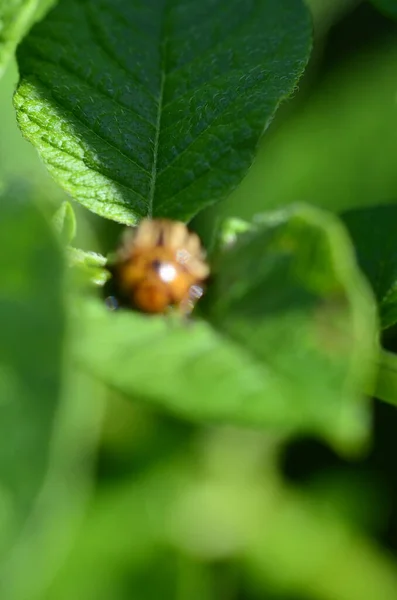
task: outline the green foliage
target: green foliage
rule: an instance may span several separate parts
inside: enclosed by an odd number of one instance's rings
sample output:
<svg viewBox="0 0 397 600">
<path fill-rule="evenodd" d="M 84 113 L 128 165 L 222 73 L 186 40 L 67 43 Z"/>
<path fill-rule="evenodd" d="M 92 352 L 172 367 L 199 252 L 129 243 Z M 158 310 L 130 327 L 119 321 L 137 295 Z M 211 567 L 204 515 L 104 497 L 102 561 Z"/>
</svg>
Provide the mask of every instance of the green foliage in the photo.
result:
<svg viewBox="0 0 397 600">
<path fill-rule="evenodd" d="M 86 281 L 99 285 L 103 285 L 110 277 L 109 271 L 104 268 L 107 262 L 105 257 L 100 254 L 81 250 L 76 248 L 70 247 L 67 252 L 68 261 L 70 266 L 76 268 L 78 272 L 78 279 L 82 282 Z"/>
<path fill-rule="evenodd" d="M 396 19 L 397 19 L 397 1 L 395 0 L 371 0 L 371 1 L 379 10 L 383 12 L 387 15 Z"/>
<path fill-rule="evenodd" d="M 1 352 L 2 364 L 1 377 L 2 397 L 8 400 L 1 405 L 1 436 L 2 440 L 1 467 L 2 483 L 17 500 L 16 504 L 18 521 L 24 521 L 40 488 L 46 465 L 49 440 L 51 435 L 60 392 L 61 360 L 64 321 L 61 292 L 62 266 L 60 252 L 42 216 L 33 207 L 15 199 L 8 199 L 3 197 L 0 204 L 0 237 L 8 253 L 1 252 Z M 11 464 L 9 456 L 15 456 Z M 37 344 L 38 338 L 43 343 Z M 37 410 L 39 402 L 41 410 Z"/>
<path fill-rule="evenodd" d="M 244 2 L 225 0 L 197 2 L 181 0 L 172 7 L 163 0 L 154 3 L 63 0 L 45 20 L 35 27 L 23 43 L 18 53 L 21 81 L 15 99 L 19 124 L 24 134 L 37 148 L 53 176 L 77 200 L 100 215 L 133 225 L 142 216 L 167 216 L 177 219 L 188 219 L 205 206 L 225 198 L 240 181 L 250 165 L 258 141 L 281 101 L 291 93 L 306 64 L 311 45 L 311 28 L 307 10 L 300 0 L 265 0 Z"/>
<path fill-rule="evenodd" d="M 305 596 L 322 600 L 377 600 L 394 600 L 397 578 L 392 559 L 377 552 L 342 516 L 320 485 L 317 493 L 311 497 L 284 484 L 272 470 L 269 458 L 277 445 L 267 437 L 242 430 L 214 430 L 210 432 L 199 432 L 190 446 L 178 440 L 181 459 L 163 455 L 160 464 L 148 468 L 144 474 L 119 483 L 96 500 L 75 547 L 51 590 L 51 600 L 75 597 L 83 591 L 86 598 L 106 600 L 111 594 L 129 598 L 128 593 L 151 598 L 174 598 L 179 591 L 183 600 L 199 599 L 220 600 L 241 581 L 250 581 L 259 598 L 295 598 L 298 590 Z M 344 504 L 352 499 L 355 513 L 371 500 L 365 487 L 354 501 L 344 485 Z M 156 430 L 146 440 L 146 444 L 154 443 L 162 431 Z M 219 562 L 225 567 L 216 577 L 210 577 Z M 130 426 L 138 416 L 135 412 L 129 419 Z M 279 592 L 269 596 L 270 589 Z M 129 576 L 129 585 L 122 584 Z M 236 555 L 243 560 L 232 560 Z"/>
<path fill-rule="evenodd" d="M 107 262 L 106 258 L 98 253 L 87 251 L 69 246 L 76 235 L 76 218 L 70 202 L 64 201 L 53 217 L 53 223 L 58 234 L 65 245 L 67 246 L 66 251 L 67 259 L 69 266 L 74 268 L 72 273 L 75 277 L 75 283 L 85 283 L 90 282 L 99 285 L 103 285 L 109 278 L 109 272 L 104 268 Z"/>
<path fill-rule="evenodd" d="M 246 234 L 231 248 L 220 254 L 203 310 L 210 324 L 198 320 L 192 323 L 167 322 L 161 317 L 152 319 L 131 312 L 111 313 L 97 303 L 78 308 L 76 348 L 80 363 L 107 383 L 128 395 L 140 396 L 190 418 L 228 423 L 272 426 L 287 430 L 309 431 L 324 435 L 339 443 L 360 441 L 366 434 L 367 421 L 362 419 L 357 401 L 371 376 L 369 364 L 374 352 L 375 327 L 371 298 L 356 269 L 349 243 L 336 219 L 313 209 L 299 207 L 290 211 L 266 214 L 253 231 Z"/>
<path fill-rule="evenodd" d="M 369 6 L 353 11 L 359 0 L 309 0 L 316 38 L 310 65 L 297 89 L 311 51 L 311 17 L 303 0 L 62 0 L 44 17 L 53 0 L 0 0 L 0 74 L 22 38 L 17 52 L 20 80 L 14 99 L 17 119 L 29 146 L 18 132 L 12 100 L 17 77 L 15 59 L 2 81 L 0 100 L 2 134 L 0 138 L 0 334 L 0 598 L 6 600 L 130 600 L 224 600 L 229 599 L 394 600 L 396 593 L 395 541 L 385 535 L 397 505 L 395 466 L 397 414 L 397 297 L 394 228 L 397 216 L 395 198 L 397 25 L 381 17 L 368 21 L 375 34 L 362 51 L 363 23 L 376 13 Z M 135 224 L 144 216 L 191 220 L 189 227 L 201 236 L 212 272 L 190 320 L 176 314 L 151 316 L 127 309 L 108 310 L 103 287 L 110 276 L 107 266 L 123 229 L 117 222 Z M 348 45 L 338 30 L 323 53 L 328 28 L 350 11 Z M 373 428 L 369 395 L 380 399 Z M 391 15 L 392 2 L 373 1 Z M 245 178 L 263 131 L 265 135 L 251 169 Z M 393 35 L 380 40 L 385 22 Z"/>
<path fill-rule="evenodd" d="M 378 302 L 382 327 L 387 328 L 397 323 L 397 256 L 395 251 L 396 241 L 397 206 L 396 204 L 354 210 L 344 213 L 343 219 L 353 240 L 360 266 L 372 285 L 375 294 Z"/>
<path fill-rule="evenodd" d="M 53 218 L 53 221 L 55 228 L 64 244 L 67 245 L 71 243 L 74 238 L 76 234 L 76 220 L 74 212 L 70 202 L 64 201 L 61 206 L 56 212 Z"/>
<path fill-rule="evenodd" d="M 9 60 L 12 56 L 17 45 L 34 21 L 41 17 L 55 2 L 55 0 L 0 0 L 0 78 L 3 73 Z"/>
<path fill-rule="evenodd" d="M 397 357 L 394 353 L 383 351 L 379 357 L 377 379 L 374 394 L 375 397 L 397 406 Z"/>
<path fill-rule="evenodd" d="M 297 202 L 307 202 L 336 212 L 359 207 L 394 201 L 396 197 L 395 157 L 397 153 L 397 137 L 393 134 L 397 127 L 394 75 L 397 69 L 397 47 L 391 40 L 380 38 L 380 44 L 352 58 L 347 56 L 315 84 L 307 98 L 303 87 L 301 99 L 265 136 L 256 160 L 241 185 L 219 209 L 223 215 L 250 219 L 255 213 Z M 309 80 L 316 77 L 316 64 L 307 76 Z"/>
<path fill-rule="evenodd" d="M 79 482 L 75 478 L 76 459 L 80 462 L 84 453 L 88 459 L 97 431 L 96 424 L 101 413 L 100 395 L 94 410 L 88 396 L 98 389 L 86 376 L 70 373 L 68 386 L 61 386 L 64 373 L 64 331 L 65 327 L 64 300 L 62 296 L 63 266 L 60 249 L 45 219 L 32 205 L 15 198 L 2 197 L 0 203 L 0 237 L 7 251 L 0 253 L 1 280 L 0 285 L 0 431 L 1 443 L 0 464 L 0 595 L 10 600 L 36 597 L 65 551 L 86 494 L 87 468 L 82 469 Z M 53 548 L 52 529 L 58 524 L 57 549 Z M 74 430 L 78 418 L 84 439 Z M 21 572 L 25 573 L 23 579 L 16 575 Z"/>
</svg>

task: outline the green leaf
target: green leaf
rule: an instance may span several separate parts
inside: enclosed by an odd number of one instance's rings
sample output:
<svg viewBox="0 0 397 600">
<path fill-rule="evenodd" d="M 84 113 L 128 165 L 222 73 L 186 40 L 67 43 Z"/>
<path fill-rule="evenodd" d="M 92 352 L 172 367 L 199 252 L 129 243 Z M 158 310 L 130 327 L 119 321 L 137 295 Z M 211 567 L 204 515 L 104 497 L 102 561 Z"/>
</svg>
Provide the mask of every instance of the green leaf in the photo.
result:
<svg viewBox="0 0 397 600">
<path fill-rule="evenodd" d="M 32 503 L 39 491 L 46 468 L 49 441 L 57 408 L 60 391 L 62 344 L 64 321 L 61 293 L 61 282 L 63 267 L 60 251 L 45 220 L 32 206 L 3 198 L 0 203 L 0 237 L 5 252 L 0 253 L 0 326 L 1 334 L 0 349 L 1 371 L 0 437 L 2 441 L 2 451 L 0 455 L 0 480 L 15 501 L 15 510 L 19 520 L 23 520 L 32 508 Z"/>
<path fill-rule="evenodd" d="M 101 404 L 100 392 L 87 377 L 68 364 L 65 370 L 63 278 L 63 263 L 61 252 L 50 226 L 32 204 L 25 204 L 13 198 L 9 200 L 3 197 L 0 202 L 0 236 L 5 252 L 0 253 L 0 437 L 1 441 L 0 464 L 0 596 L 9 600 L 37 599 L 68 548 L 83 508 L 88 489 L 91 452 L 97 435 Z M 91 403 L 89 394 L 95 394 Z"/>
<path fill-rule="evenodd" d="M 394 158 L 397 154 L 397 113 L 395 100 L 396 88 L 394 78 L 397 68 L 397 46 L 386 39 L 384 43 L 370 48 L 367 52 L 354 53 L 354 59 L 349 61 L 345 58 L 338 63 L 338 67 L 322 75 L 318 84 L 307 94 L 297 98 L 289 113 L 283 115 L 265 137 L 256 159 L 243 182 L 224 204 L 216 209 L 224 215 L 249 219 L 256 213 L 303 201 L 336 212 L 362 206 L 370 206 L 396 198 L 396 171 Z"/>
<path fill-rule="evenodd" d="M 78 598 L 126 600 L 130 598 L 196 600 L 218 600 L 237 596 L 241 590 L 255 589 L 255 594 L 242 596 L 267 599 L 308 598 L 319 600 L 395 600 L 397 577 L 394 558 L 371 536 L 346 518 L 325 488 L 332 476 L 327 469 L 321 469 L 323 495 L 308 488 L 292 489 L 279 480 L 276 465 L 281 447 L 269 436 L 228 428 L 213 428 L 198 432 L 192 443 L 180 445 L 180 451 L 173 460 L 156 453 L 158 464 L 146 471 L 123 476 L 121 480 L 100 487 L 68 565 L 60 572 L 48 598 L 59 600 Z M 174 571 L 189 560 L 203 571 L 205 589 L 197 576 L 180 579 Z M 357 507 L 359 513 L 377 495 L 366 489 L 373 482 L 366 476 Z M 352 488 L 357 482 L 352 465 L 344 466 L 345 477 L 350 477 Z M 382 503 L 370 506 L 380 518 L 386 518 Z M 221 594 L 219 573 L 213 566 L 214 561 L 226 566 L 221 581 Z M 245 586 L 236 577 L 236 570 L 243 573 Z M 362 479 L 362 463 L 357 468 Z M 350 490 L 343 489 L 342 493 L 349 495 Z M 124 594 L 126 577 L 129 582 Z M 157 589 L 161 581 L 163 590 Z"/>
<path fill-rule="evenodd" d="M 63 0 L 47 18 L 32 30 L 18 52 L 21 80 L 15 99 L 18 120 L 23 133 L 37 148 L 52 175 L 77 201 L 102 216 L 130 224 L 145 216 L 165 216 L 187 220 L 204 207 L 226 197 L 239 182 L 249 167 L 258 141 L 281 101 L 290 95 L 306 64 L 311 46 L 311 28 L 309 12 L 301 0 L 202 0 L 177 0 L 171 4 L 163 0 L 144 3 L 137 0 Z"/>
<path fill-rule="evenodd" d="M 104 268 L 107 262 L 106 258 L 101 254 L 68 246 L 76 235 L 76 218 L 70 202 L 64 201 L 53 217 L 53 221 L 55 228 L 64 244 L 69 247 L 66 248 L 67 259 L 69 266 L 78 270 L 77 282 L 75 277 L 75 283 L 82 282 L 86 283 L 88 281 L 97 285 L 102 285 L 110 278 L 110 273 Z"/>
<path fill-rule="evenodd" d="M 378 302 L 381 324 L 383 328 L 387 328 L 397 323 L 397 270 L 396 237 L 397 205 L 385 205 L 375 207 L 352 210 L 344 213 L 342 218 L 346 225 L 352 238 L 356 251 L 359 264 L 371 284 Z"/>
<path fill-rule="evenodd" d="M 376 398 L 397 406 L 397 355 L 386 351 L 382 351 L 379 357 L 378 364 L 378 370 L 375 387 L 373 394 Z"/>
<path fill-rule="evenodd" d="M 393 18 L 397 19 L 397 1 L 395 0 L 370 0 L 375 7 L 385 14 Z"/>
<path fill-rule="evenodd" d="M 373 374 L 368 366 L 375 352 L 375 312 L 372 298 L 356 267 L 349 241 L 337 220 L 313 209 L 300 207 L 290 211 L 269 214 L 252 232 L 243 235 L 234 247 L 228 249 L 221 255 L 202 307 L 210 323 L 200 320 L 187 324 L 125 311 L 111 313 L 98 303 L 90 303 L 76 308 L 76 353 L 79 363 L 111 385 L 129 395 L 156 403 L 192 419 L 274 427 L 294 431 L 309 431 L 327 437 L 339 444 L 361 442 L 367 431 L 364 404 L 358 402 Z"/>
<path fill-rule="evenodd" d="M 224 221 L 220 229 L 219 234 L 219 247 L 224 248 L 233 245 L 241 234 L 251 230 L 251 224 L 247 221 L 241 219 L 235 218 L 229 218 Z"/>
<path fill-rule="evenodd" d="M 41 17 L 55 2 L 55 0 L 0 0 L 0 78 L 3 73 L 9 60 L 15 51 L 17 45 L 34 21 Z"/>
<path fill-rule="evenodd" d="M 85 281 L 89 281 L 97 285 L 102 285 L 110 278 L 110 273 L 104 268 L 108 260 L 102 255 L 97 253 L 85 251 L 71 247 L 67 250 L 69 265 L 78 269 L 80 277 Z"/>
<path fill-rule="evenodd" d="M 65 245 L 69 245 L 74 238 L 76 234 L 76 218 L 72 207 L 70 203 L 66 201 L 64 201 L 61 206 L 56 212 L 53 218 L 53 222 L 56 230 L 60 236 L 61 239 Z"/>
</svg>

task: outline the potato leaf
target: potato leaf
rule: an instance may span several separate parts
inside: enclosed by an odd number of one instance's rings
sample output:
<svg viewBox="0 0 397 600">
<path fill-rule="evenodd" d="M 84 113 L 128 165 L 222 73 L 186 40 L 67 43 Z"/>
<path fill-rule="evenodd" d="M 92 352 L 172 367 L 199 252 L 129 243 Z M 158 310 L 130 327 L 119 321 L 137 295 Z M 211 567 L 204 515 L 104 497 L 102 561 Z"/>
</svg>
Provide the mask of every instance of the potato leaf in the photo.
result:
<svg viewBox="0 0 397 600">
<path fill-rule="evenodd" d="M 79 363 L 108 383 L 130 396 L 156 403 L 192 419 L 278 428 L 291 431 L 310 431 L 341 444 L 361 442 L 367 433 L 365 405 L 359 401 L 372 378 L 371 362 L 375 353 L 375 315 L 374 302 L 355 264 L 352 248 L 343 228 L 336 218 L 308 207 L 299 207 L 286 211 L 269 214 L 249 232 L 242 234 L 234 246 L 227 248 L 219 255 L 207 296 L 202 302 L 201 311 L 208 321 L 197 318 L 190 324 L 124 311 L 112 313 L 96 301 L 76 308 L 76 353 Z"/>
<path fill-rule="evenodd" d="M 0 597 L 9 600 L 41 599 L 43 590 L 68 550 L 83 509 L 89 488 L 92 452 L 96 442 L 102 409 L 100 386 L 65 360 L 65 323 L 63 291 L 63 265 L 62 254 L 50 225 L 32 204 L 2 197 L 0 203 L 0 234 L 3 250 L 0 254 L 0 433 L 1 441 L 0 464 Z"/>
<path fill-rule="evenodd" d="M 20 48 L 18 55 L 21 80 L 15 99 L 18 121 L 23 133 L 37 148 L 53 176 L 76 200 L 102 216 L 129 224 L 144 216 L 164 216 L 187 220 L 206 206 L 224 198 L 241 180 L 251 163 L 258 141 L 281 101 L 291 94 L 307 62 L 311 45 L 311 26 L 309 13 L 302 0 L 202 0 L 176 0 L 172 3 L 165 0 L 62 0 L 46 19 L 35 27 Z"/>
</svg>

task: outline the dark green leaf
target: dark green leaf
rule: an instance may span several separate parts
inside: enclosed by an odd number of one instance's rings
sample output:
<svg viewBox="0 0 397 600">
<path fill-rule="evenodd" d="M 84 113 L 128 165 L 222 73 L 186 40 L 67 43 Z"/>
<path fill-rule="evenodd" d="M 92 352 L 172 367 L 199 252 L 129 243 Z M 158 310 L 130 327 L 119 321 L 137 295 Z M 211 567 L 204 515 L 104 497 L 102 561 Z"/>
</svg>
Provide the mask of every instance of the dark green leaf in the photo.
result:
<svg viewBox="0 0 397 600">
<path fill-rule="evenodd" d="M 372 375 L 369 365 L 374 353 L 375 326 L 373 301 L 356 267 L 349 241 L 336 219 L 312 209 L 300 208 L 287 212 L 271 214 L 252 232 L 243 235 L 236 245 L 222 254 L 202 308 L 212 324 L 198 320 L 190 324 L 170 322 L 161 317 L 149 317 L 131 312 L 110 313 L 97 302 L 77 308 L 76 351 L 80 363 L 119 390 L 136 397 L 153 401 L 190 418 L 232 423 L 279 427 L 283 429 L 311 431 L 342 443 L 362 441 L 367 425 L 363 405 L 357 402 Z"/>
<path fill-rule="evenodd" d="M 0 78 L 3 73 L 8 62 L 14 52 L 17 45 L 34 21 L 42 16 L 49 7 L 55 3 L 55 0 L 0 0 Z"/>
<path fill-rule="evenodd" d="M 397 205 L 385 205 L 348 211 L 342 216 L 352 238 L 356 251 L 359 264 L 372 285 L 375 294 L 378 302 L 382 328 L 389 327 L 397 322 L 397 261 L 396 242 Z"/>
<path fill-rule="evenodd" d="M 354 52 L 354 61 L 345 56 L 337 68 L 326 71 L 307 96 L 298 97 L 294 107 L 282 117 L 263 140 L 262 146 L 252 167 L 242 183 L 227 201 L 215 209 L 224 215 L 249 219 L 256 213 L 285 206 L 298 201 L 303 201 L 335 212 L 384 202 L 396 198 L 396 170 L 394 158 L 397 154 L 397 113 L 395 100 L 396 88 L 394 79 L 397 68 L 397 45 L 387 39 L 380 45 L 371 45 L 367 52 Z M 327 0 L 331 5 L 335 0 Z M 317 0 L 323 4 L 326 0 Z"/>
<path fill-rule="evenodd" d="M 378 362 L 378 370 L 375 388 L 372 395 L 379 399 L 394 405 L 397 406 L 397 355 L 390 352 L 383 351 L 380 355 Z"/>
<path fill-rule="evenodd" d="M 15 100 L 19 124 L 25 136 L 36 146 L 53 176 L 75 199 L 102 216 L 131 224 L 144 215 L 188 219 L 204 207 L 226 197 L 240 181 L 250 164 L 258 141 L 281 101 L 290 95 L 307 62 L 311 44 L 311 27 L 309 13 L 301 0 L 202 0 L 175 0 L 172 4 L 164 0 L 63 0 L 53 12 L 35 28 L 21 46 L 18 56 L 21 80 Z"/>
<path fill-rule="evenodd" d="M 397 19 L 397 0 L 371 0 L 372 4 L 382 12 L 391 17 Z"/>
<path fill-rule="evenodd" d="M 26 517 L 41 486 L 47 465 L 50 439 L 59 400 L 63 333 L 63 311 L 61 295 L 61 284 L 63 267 L 60 251 L 44 218 L 31 206 L 2 198 L 0 204 L 0 238 L 4 251 L 0 253 L 0 328 L 1 396 L 0 437 L 3 446 L 0 455 L 0 480 L 15 500 L 15 509 L 21 521 Z"/>
<path fill-rule="evenodd" d="M 64 370 L 64 301 L 62 297 L 63 263 L 60 250 L 49 224 L 31 204 L 24 204 L 13 198 L 11 202 L 3 197 L 0 202 L 0 237 L 4 251 L 0 253 L 0 440 L 0 597 L 9 600 L 42 599 L 41 593 L 68 548 L 83 506 L 87 491 L 89 460 L 98 429 L 98 420 L 101 414 L 100 392 L 87 377 L 70 366 Z"/>
</svg>

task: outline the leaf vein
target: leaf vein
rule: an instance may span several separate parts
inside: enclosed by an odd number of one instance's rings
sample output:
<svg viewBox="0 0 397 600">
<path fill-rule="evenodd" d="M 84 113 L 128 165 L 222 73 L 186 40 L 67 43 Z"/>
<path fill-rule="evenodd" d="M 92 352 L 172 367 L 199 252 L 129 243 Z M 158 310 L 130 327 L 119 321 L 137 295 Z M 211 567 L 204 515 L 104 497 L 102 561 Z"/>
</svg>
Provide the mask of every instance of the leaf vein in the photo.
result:
<svg viewBox="0 0 397 600">
<path fill-rule="evenodd" d="M 31 53 L 31 57 L 35 57 L 39 61 L 50 64 L 55 67 L 58 67 L 66 73 L 74 77 L 104 97 L 108 99 L 121 109 L 126 111 L 154 128 L 157 126 L 148 119 L 140 114 L 130 106 L 122 103 L 104 89 L 85 78 L 71 67 L 66 61 L 58 62 L 49 59 L 48 56 L 43 56 L 38 52 L 33 50 Z"/>
<path fill-rule="evenodd" d="M 119 58 L 109 47 L 104 41 L 99 34 L 97 25 L 94 21 L 93 15 L 91 13 L 88 4 L 81 3 L 85 10 L 86 21 L 94 41 L 108 58 L 112 62 L 120 69 L 128 75 L 128 77 L 133 78 L 135 83 L 153 100 L 157 103 L 158 99 L 150 92 L 148 88 L 137 76 L 134 72 L 129 69 L 121 62 Z"/>
<path fill-rule="evenodd" d="M 185 154 L 189 151 L 191 147 L 213 127 L 216 126 L 217 121 L 224 117 L 233 105 L 237 102 L 241 101 L 241 96 L 238 96 L 229 102 L 223 111 L 214 118 L 181 152 L 177 155 L 159 172 L 158 176 L 162 175 L 170 168 Z M 253 82 L 251 86 L 245 88 L 245 92 L 252 89 L 256 84 L 258 82 Z M 265 129 L 265 124 L 262 128 Z M 215 134 L 211 134 L 215 136 L 216 138 Z"/>
<path fill-rule="evenodd" d="M 66 112 L 73 116 L 74 118 L 80 125 L 93 134 L 100 140 L 111 148 L 136 167 L 142 172 L 146 175 L 150 177 L 151 173 L 138 163 L 130 156 L 126 154 L 117 146 L 112 142 L 96 131 L 91 125 L 84 121 L 82 117 L 76 114 L 72 109 L 59 99 L 59 97 L 52 91 L 54 90 L 49 89 L 45 81 L 42 80 L 38 74 L 35 74 L 35 78 L 50 92 L 54 99 L 57 104 Z"/>
<path fill-rule="evenodd" d="M 82 157 L 76 155 L 70 151 L 60 147 L 47 138 L 41 137 L 45 142 L 55 150 L 67 155 L 76 160 L 83 163 L 89 172 L 94 172 L 103 177 L 105 177 L 133 193 L 147 204 L 147 198 L 130 186 L 113 177 L 108 176 L 98 169 L 91 165 L 87 165 Z M 20 111 L 27 115 L 30 121 L 38 126 L 42 131 L 46 131 L 40 122 L 36 119 L 27 111 L 20 107 Z M 46 162 L 55 168 L 71 173 L 75 173 L 71 170 L 58 164 L 53 163 L 49 160 L 45 159 Z M 89 187 L 84 184 L 84 187 Z"/>
<path fill-rule="evenodd" d="M 168 43 L 166 27 L 167 27 L 166 18 L 167 0 L 165 0 L 165 5 L 163 8 L 161 35 L 162 42 L 160 47 L 161 55 L 161 76 L 158 100 L 157 123 L 156 133 L 154 142 L 153 161 L 151 177 L 151 183 L 148 200 L 149 202 L 149 216 L 152 217 L 153 213 L 153 207 L 158 174 L 157 170 L 159 147 L 161 124 L 163 109 L 164 92 L 166 79 L 167 49 L 167 41 Z"/>
</svg>

